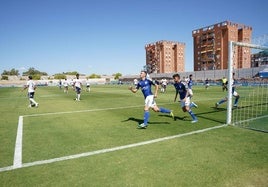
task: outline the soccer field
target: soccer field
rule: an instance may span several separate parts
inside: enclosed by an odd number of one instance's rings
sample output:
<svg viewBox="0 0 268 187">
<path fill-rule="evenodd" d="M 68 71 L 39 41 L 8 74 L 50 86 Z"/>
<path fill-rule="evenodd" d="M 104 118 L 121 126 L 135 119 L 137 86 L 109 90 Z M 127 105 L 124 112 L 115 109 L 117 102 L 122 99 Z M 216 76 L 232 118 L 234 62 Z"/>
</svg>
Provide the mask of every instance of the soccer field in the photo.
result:
<svg viewBox="0 0 268 187">
<path fill-rule="evenodd" d="M 25 92 L 20 92 L 21 88 L 0 88 L 0 109 L 1 113 L 0 126 L 0 180 L 1 186 L 157 186 L 265 186 L 268 182 L 268 138 L 267 133 L 263 133 L 225 125 L 226 115 L 226 104 L 221 105 L 217 110 L 214 106 L 217 101 L 226 95 L 226 92 L 222 92 L 220 87 L 211 87 L 207 90 L 203 87 L 194 86 L 194 94 L 193 101 L 198 104 L 198 108 L 193 110 L 199 119 L 198 123 L 192 124 L 188 113 L 182 113 L 179 102 L 173 103 L 175 93 L 173 87 L 169 85 L 166 93 L 159 93 L 156 101 L 158 105 L 173 110 L 176 119 L 162 113 L 151 112 L 148 129 L 137 129 L 137 125 L 143 121 L 143 111 L 144 99 L 141 92 L 134 94 L 129 91 L 126 85 L 92 85 L 90 93 L 83 91 L 81 97 L 81 101 L 74 101 L 75 93 L 72 89 L 67 95 L 57 87 L 38 87 L 35 98 L 39 104 L 39 108 L 28 108 L 28 100 Z"/>
</svg>

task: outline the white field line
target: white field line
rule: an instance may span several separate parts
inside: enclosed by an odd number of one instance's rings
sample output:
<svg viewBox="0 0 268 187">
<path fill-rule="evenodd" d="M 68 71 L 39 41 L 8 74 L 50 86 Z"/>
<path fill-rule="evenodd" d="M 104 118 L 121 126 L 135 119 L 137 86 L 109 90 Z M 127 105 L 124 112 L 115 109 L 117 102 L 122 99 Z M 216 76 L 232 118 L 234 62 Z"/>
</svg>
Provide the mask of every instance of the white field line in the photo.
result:
<svg viewBox="0 0 268 187">
<path fill-rule="evenodd" d="M 17 134 L 15 148 L 14 154 L 13 167 L 16 168 L 20 168 L 22 164 L 22 143 L 23 127 L 23 116 L 19 116 L 18 126 L 17 130 Z"/>
<path fill-rule="evenodd" d="M 41 98 L 52 97 L 58 96 L 62 96 L 62 94 L 50 94 L 46 95 L 42 95 L 38 96 Z"/>
<path fill-rule="evenodd" d="M 23 116 L 19 116 L 18 124 L 17 128 L 17 132 L 15 146 L 14 152 L 13 165 L 14 168 L 20 168 L 22 164 L 22 146 L 23 130 Z"/>
<path fill-rule="evenodd" d="M 145 106 L 143 105 L 137 105 L 135 106 L 119 107 L 114 108 L 110 108 L 94 109 L 87 110 L 73 111 L 59 112 L 47 113 L 35 114 L 25 115 L 22 117 L 31 117 L 42 116 L 51 115 L 66 114 L 80 113 L 89 112 L 101 111 L 110 110 L 125 109 L 131 108 L 135 108 Z"/>
<path fill-rule="evenodd" d="M 48 115 L 67 114 L 80 113 L 87 112 L 91 112 L 109 110 L 124 109 L 131 108 L 135 108 L 145 106 L 143 105 L 138 105 L 134 106 L 123 107 L 111 108 L 95 109 L 87 110 L 73 111 L 59 112 L 49 113 L 35 114 L 20 116 L 19 118 L 17 134 L 16 141 L 14 156 L 13 166 L 3 167 L 5 168 L 0 168 L 0 172 L 5 171 L 11 170 L 23 167 L 28 167 L 30 166 L 25 166 L 27 163 L 26 164 L 22 164 L 22 142 L 23 122 L 23 117 L 29 117 L 44 116 Z M 86 156 L 88 156 L 102 153 L 102 152 L 98 153 L 94 153 L 99 151 L 93 151 L 95 152 L 82 153 L 82 154 L 86 154 Z M 188 133 L 180 135 L 176 135 L 177 138 L 177 136 L 179 137 L 183 136 L 188 135 Z M 210 100 L 215 100 L 210 98 L 210 99 L 199 100 L 199 101 Z M 161 105 L 172 104 L 170 103 L 161 103 Z M 112 150 L 112 151 L 119 150 L 121 149 L 113 148 L 111 148 L 116 150 Z M 152 143 L 155 143 L 155 141 L 151 139 Z M 142 142 L 140 143 L 137 144 L 145 145 Z M 30 165 L 33 163 L 36 163 L 36 162 L 32 162 L 32 163 L 28 163 Z M 59 161 L 61 161 L 61 158 L 65 158 L 66 157 L 61 157 Z M 73 158 L 69 158 L 67 159 L 63 159 L 66 160 L 71 159 Z M 75 156 L 74 156 L 74 158 L 80 158 Z M 195 132 L 191 133 L 195 135 Z M 39 162 L 44 162 L 42 161 L 36 161 Z M 165 140 L 167 138 L 162 138 Z M 107 152 L 111 152 L 109 151 L 104 151 Z M 69 157 L 73 157 L 71 156 L 66 156 Z M 167 137 L 168 141 L 169 137 Z M 136 144 L 132 144 L 130 145 L 134 145 Z M 163 140 L 159 140 L 162 141 L 164 141 Z M 77 154 L 80 155 L 82 155 L 81 154 Z M 37 165 L 41 165 L 39 164 L 37 164 Z M 149 143 L 144 143 L 147 144 Z M 132 147 L 134 146 L 129 146 Z"/>
<path fill-rule="evenodd" d="M 142 107 L 145 105 L 138 105 L 134 106 L 127 106 L 121 107 L 109 108 L 93 109 L 86 110 L 74 111 L 59 112 L 47 113 L 35 114 L 23 115 L 23 117 L 34 117 L 41 116 L 52 115 L 67 114 L 80 113 L 91 112 L 100 111 L 111 110 L 124 109 L 133 108 Z M 213 98 L 209 98 L 211 99 L 203 99 L 195 100 L 195 102 L 202 101 L 216 100 Z M 173 104 L 169 102 L 167 103 L 161 103 L 157 105 L 164 105 Z M 175 105 L 177 103 L 176 101 Z"/>
<path fill-rule="evenodd" d="M 146 145 L 156 143 L 173 139 L 191 135 L 201 133 L 215 129 L 216 129 L 228 126 L 225 124 L 223 125 L 217 126 L 200 130 L 195 131 L 187 133 L 170 136 L 156 139 L 151 140 L 137 143 L 120 146 L 112 148 L 103 149 L 84 153 L 71 155 L 62 157 L 45 160 L 36 161 L 34 162 L 24 163 L 19 167 L 11 166 L 0 168 L 0 172 L 13 170 L 21 168 L 23 168 L 40 165 L 52 163 L 74 159 L 91 156 L 115 151 L 131 148 Z"/>
</svg>

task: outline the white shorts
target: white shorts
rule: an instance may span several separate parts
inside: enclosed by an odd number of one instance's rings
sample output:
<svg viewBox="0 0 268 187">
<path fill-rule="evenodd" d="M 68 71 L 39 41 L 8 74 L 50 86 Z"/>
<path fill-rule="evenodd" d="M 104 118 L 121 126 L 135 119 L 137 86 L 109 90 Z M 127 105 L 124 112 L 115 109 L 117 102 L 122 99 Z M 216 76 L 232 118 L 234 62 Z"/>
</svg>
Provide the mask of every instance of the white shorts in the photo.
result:
<svg viewBox="0 0 268 187">
<path fill-rule="evenodd" d="M 237 95 L 239 94 L 235 91 L 231 94 L 235 97 L 239 96 Z"/>
<path fill-rule="evenodd" d="M 235 91 L 233 91 L 232 96 L 237 97 L 239 94 Z M 228 94 L 227 93 L 226 98 L 228 98 Z"/>
<path fill-rule="evenodd" d="M 145 106 L 150 107 L 148 108 L 152 108 L 157 105 L 156 104 L 156 103 L 154 99 L 154 95 L 150 95 L 146 97 L 145 102 Z"/>
<path fill-rule="evenodd" d="M 192 89 L 188 89 L 188 92 L 190 96 L 193 96 L 193 93 Z"/>
<path fill-rule="evenodd" d="M 190 106 L 190 97 L 187 97 L 185 102 L 181 100 L 180 103 L 182 108 L 186 106 Z"/>
</svg>

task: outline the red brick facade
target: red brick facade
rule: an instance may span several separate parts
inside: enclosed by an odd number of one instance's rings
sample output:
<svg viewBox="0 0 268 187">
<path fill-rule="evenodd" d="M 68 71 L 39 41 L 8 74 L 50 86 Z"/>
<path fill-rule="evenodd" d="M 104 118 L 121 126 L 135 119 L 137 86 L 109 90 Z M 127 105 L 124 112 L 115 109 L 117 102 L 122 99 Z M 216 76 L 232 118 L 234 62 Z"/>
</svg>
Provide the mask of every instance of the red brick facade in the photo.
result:
<svg viewBox="0 0 268 187">
<path fill-rule="evenodd" d="M 185 68 L 185 43 L 181 43 L 172 41 L 166 41 L 162 40 L 164 41 L 159 41 L 155 43 L 148 44 L 145 46 L 146 54 L 146 64 L 149 68 L 150 69 L 150 73 L 169 73 L 180 72 L 184 72 Z"/>
<path fill-rule="evenodd" d="M 252 27 L 230 22 L 231 21 L 226 21 L 209 26 L 192 31 L 193 40 L 194 60 L 194 71 L 209 70 L 218 69 L 216 70 L 227 69 L 228 67 L 228 42 L 230 41 L 250 43 L 251 41 Z M 236 47 L 234 53 L 234 68 L 250 68 L 251 66 L 250 49 L 243 47 Z"/>
</svg>

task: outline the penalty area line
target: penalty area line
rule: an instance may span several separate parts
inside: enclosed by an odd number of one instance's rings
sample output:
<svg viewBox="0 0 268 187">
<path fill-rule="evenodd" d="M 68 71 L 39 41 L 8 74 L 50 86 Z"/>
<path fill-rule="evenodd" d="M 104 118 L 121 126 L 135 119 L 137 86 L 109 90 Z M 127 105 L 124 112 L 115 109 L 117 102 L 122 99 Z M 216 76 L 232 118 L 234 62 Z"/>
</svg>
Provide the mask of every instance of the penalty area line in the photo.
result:
<svg viewBox="0 0 268 187">
<path fill-rule="evenodd" d="M 52 163 L 74 159 L 91 156 L 100 154 L 112 152 L 125 149 L 132 148 L 145 145 L 156 143 L 173 139 L 191 135 L 201 133 L 212 130 L 228 126 L 227 124 L 223 124 L 223 125 L 212 127 L 195 131 L 194 131 L 187 133 L 170 136 L 156 139 L 151 140 L 137 143 L 120 146 L 112 148 L 103 149 L 84 153 L 71 155 L 62 157 L 45 160 L 36 161 L 34 162 L 24 163 L 19 166 L 15 166 L 15 165 L 2 168 L 0 168 L 0 172 L 13 170 L 21 168 L 31 167 L 32 166 L 42 165 Z"/>
<path fill-rule="evenodd" d="M 112 108 L 108 108 L 92 109 L 87 110 L 71 111 L 61 112 L 45 113 L 36 114 L 22 115 L 25 117 L 35 117 L 40 116 L 55 115 L 66 114 L 81 113 L 92 112 L 113 110 L 124 109 L 135 108 L 140 107 L 145 105 L 136 105 L 136 106 L 120 107 Z"/>
<path fill-rule="evenodd" d="M 20 168 L 22 164 L 22 144 L 23 128 L 23 116 L 19 116 L 18 126 L 17 131 L 16 141 L 14 154 L 13 167 L 16 168 Z"/>
<path fill-rule="evenodd" d="M 65 114 L 82 113 L 91 112 L 104 111 L 113 110 L 128 109 L 133 108 L 144 107 L 144 105 L 136 105 L 132 106 L 127 106 L 127 107 L 125 106 L 109 108 L 90 109 L 86 110 L 71 111 L 55 112 L 42 113 L 32 114 L 28 114 L 22 116 L 24 117 L 36 117 L 40 116 L 57 115 Z M 206 101 L 213 100 L 215 99 L 200 99 L 202 100 L 197 100 L 197 102 L 202 101 Z M 167 103 L 159 103 L 159 105 L 167 105 L 174 104 L 169 102 Z"/>
</svg>

